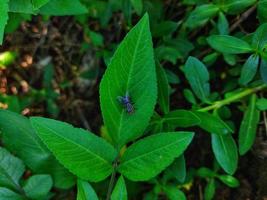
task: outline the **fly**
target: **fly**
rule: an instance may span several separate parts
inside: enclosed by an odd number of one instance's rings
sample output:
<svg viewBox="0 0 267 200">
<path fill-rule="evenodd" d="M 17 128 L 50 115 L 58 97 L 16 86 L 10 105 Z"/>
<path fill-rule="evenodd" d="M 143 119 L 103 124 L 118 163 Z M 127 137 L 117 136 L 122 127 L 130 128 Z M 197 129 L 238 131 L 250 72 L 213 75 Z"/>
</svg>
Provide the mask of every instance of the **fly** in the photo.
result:
<svg viewBox="0 0 267 200">
<path fill-rule="evenodd" d="M 134 111 L 134 107 L 131 101 L 131 99 L 129 95 L 128 94 L 127 92 L 125 96 L 118 96 L 117 98 L 120 104 L 122 104 L 125 109 L 126 110 L 128 114 L 132 114 Z"/>
</svg>

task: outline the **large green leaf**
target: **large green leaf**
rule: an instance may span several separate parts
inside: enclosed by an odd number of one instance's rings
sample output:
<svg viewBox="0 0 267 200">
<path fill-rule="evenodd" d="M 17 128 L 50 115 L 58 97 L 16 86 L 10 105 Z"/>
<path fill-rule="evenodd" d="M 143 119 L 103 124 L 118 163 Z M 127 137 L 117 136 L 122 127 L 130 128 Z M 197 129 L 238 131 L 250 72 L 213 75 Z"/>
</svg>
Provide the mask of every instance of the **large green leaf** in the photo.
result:
<svg viewBox="0 0 267 200">
<path fill-rule="evenodd" d="M 212 134 L 212 148 L 216 159 L 220 165 L 227 173 L 232 174 L 236 171 L 238 162 L 238 152 L 236 144 L 231 134 L 223 135 Z"/>
<path fill-rule="evenodd" d="M 27 198 L 20 195 L 16 193 L 9 189 L 2 187 L 0 187 L 0 194 L 1 200 L 28 200 Z"/>
<path fill-rule="evenodd" d="M 180 110 L 176 110 L 172 111 L 165 115 L 164 116 L 162 119 L 163 122 L 173 125 L 175 127 L 188 127 L 200 124 L 200 120 L 199 117 L 192 112 L 190 111 L 179 109 Z"/>
<path fill-rule="evenodd" d="M 257 72 L 259 61 L 259 56 L 254 54 L 250 56 L 245 63 L 242 69 L 241 74 L 239 81 L 240 84 L 245 85 L 247 84 L 253 79 Z"/>
<path fill-rule="evenodd" d="M 1 16 L 0 19 L 0 45 L 2 45 L 3 38 L 4 34 L 5 26 L 7 24 L 8 18 L 8 1 L 10 0 L 0 0 L 0 6 L 1 4 L 0 9 Z"/>
<path fill-rule="evenodd" d="M 74 0 L 76 1 L 70 0 L 51 0 L 42 7 L 40 9 L 39 13 L 45 15 L 61 16 L 70 15 L 75 15 L 84 14 L 88 12 L 86 7 L 82 4 L 81 4 L 79 0 Z"/>
<path fill-rule="evenodd" d="M 6 148 L 12 152 L 14 152 L 18 157 L 22 159 L 27 166 L 36 173 L 51 174 L 53 178 L 55 186 L 61 188 L 69 188 L 75 184 L 74 176 L 58 162 L 36 134 L 29 121 L 26 117 L 9 111 L 4 110 L 0 110 L 0 122 L 1 138 Z"/>
<path fill-rule="evenodd" d="M 121 176 L 118 180 L 113 191 L 111 196 L 111 200 L 126 200 L 128 199 L 127 195 L 127 191 L 125 182 L 123 176 Z"/>
<path fill-rule="evenodd" d="M 33 175 L 35 176 L 31 176 L 26 182 L 23 188 L 27 196 L 28 197 L 32 199 L 44 199 L 48 194 L 51 189 L 53 184 L 52 179 L 50 175 Z"/>
<path fill-rule="evenodd" d="M 77 183 L 78 191 L 77 196 L 77 200 L 98 200 L 97 194 L 95 192 L 91 185 L 87 182 L 79 179 Z"/>
<path fill-rule="evenodd" d="M 206 23 L 213 17 L 218 13 L 219 9 L 219 7 L 213 4 L 204 4 L 206 5 L 202 5 L 195 8 L 196 9 L 192 11 L 189 16 L 185 23 L 188 27 L 193 28 L 204 25 Z"/>
<path fill-rule="evenodd" d="M 225 122 L 218 117 L 213 115 L 209 113 L 201 112 L 194 112 L 195 115 L 197 115 L 201 122 L 200 122 L 199 126 L 203 129 L 210 133 L 215 133 L 213 134 L 221 135 L 226 134 L 234 132 L 233 131 Z"/>
<path fill-rule="evenodd" d="M 239 132 L 239 138 L 238 136 L 239 142 L 239 151 L 241 155 L 244 155 L 252 146 L 254 142 L 256 134 L 257 128 L 260 118 L 260 113 L 257 109 L 256 104 L 257 98 L 256 94 L 253 94 L 250 99 L 249 105 L 246 111 L 242 120 Z"/>
<path fill-rule="evenodd" d="M 38 117 L 32 117 L 31 122 L 38 135 L 51 151 L 60 162 L 68 169 L 74 174 L 83 179 L 94 182 L 97 182 L 102 180 L 109 176 L 112 171 L 112 164 L 117 154 L 114 148 L 108 143 L 104 140 L 89 132 L 83 129 L 75 128 L 69 124 L 62 122 L 50 119 Z"/>
<path fill-rule="evenodd" d="M 126 150 L 121 159 L 121 163 L 118 168 L 120 172 L 129 179 L 133 181 L 143 181 L 151 179 L 157 175 L 169 165 L 174 161 L 174 159 L 181 155 L 190 143 L 191 143 L 194 133 L 188 132 L 168 132 L 152 135 L 140 140 L 132 145 Z"/>
<path fill-rule="evenodd" d="M 34 9 L 38 9 L 48 3 L 50 0 L 32 0 L 32 2 Z"/>
<path fill-rule="evenodd" d="M 200 61 L 197 58 L 193 57 L 190 56 L 187 60 L 184 67 L 184 72 L 186 77 L 189 82 L 190 85 L 197 97 L 201 100 L 205 102 L 208 102 L 208 98 L 210 94 L 209 75 L 209 73 L 205 65 Z"/>
<path fill-rule="evenodd" d="M 143 134 L 143 132 L 148 124 L 150 117 L 152 116 L 157 97 L 156 76 L 151 36 L 149 28 L 149 19 L 147 13 L 128 34 L 119 46 L 114 55 L 102 79 L 100 86 L 100 95 L 101 109 L 105 124 L 112 139 L 115 144 L 120 146 L 134 139 Z M 134 108 L 133 113 L 128 113 L 122 104 L 118 100 L 118 96 L 125 96 L 129 95 L 132 104 Z"/>
<path fill-rule="evenodd" d="M 31 14 L 35 13 L 35 10 L 32 4 L 32 0 L 9 0 L 9 12 L 22 13 L 27 13 Z"/>
<path fill-rule="evenodd" d="M 168 81 L 165 70 L 162 67 L 159 63 L 157 63 L 156 70 L 157 74 L 158 88 L 158 102 L 160 106 L 161 109 L 165 114 L 169 112 L 169 86 Z"/>
<path fill-rule="evenodd" d="M 9 152 L 2 148 L 0 148 L 0 186 L 8 187 L 9 188 L 19 192 L 20 190 L 19 181 L 24 172 L 25 168 L 25 167 L 22 161 L 10 154 Z"/>
<path fill-rule="evenodd" d="M 246 42 L 245 41 L 235 37 L 227 35 L 212 35 L 207 38 L 207 40 L 210 46 L 216 50 L 223 53 L 232 54 L 248 53 L 253 51 L 250 45 Z"/>
</svg>

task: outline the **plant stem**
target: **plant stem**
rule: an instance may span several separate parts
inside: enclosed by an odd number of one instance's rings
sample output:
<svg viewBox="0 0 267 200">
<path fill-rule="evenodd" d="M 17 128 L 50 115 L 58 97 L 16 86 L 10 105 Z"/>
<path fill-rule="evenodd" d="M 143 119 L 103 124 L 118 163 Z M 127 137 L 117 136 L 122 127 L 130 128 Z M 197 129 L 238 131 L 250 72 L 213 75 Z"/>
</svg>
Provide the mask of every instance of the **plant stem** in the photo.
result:
<svg viewBox="0 0 267 200">
<path fill-rule="evenodd" d="M 116 173 L 118 162 L 118 158 L 116 158 L 113 164 L 113 170 L 109 184 L 108 191 L 107 193 L 106 200 L 110 200 L 111 195 L 114 185 L 115 181 Z"/>
<path fill-rule="evenodd" d="M 214 102 L 212 105 L 202 108 L 198 109 L 198 111 L 204 112 L 212 110 L 217 109 L 225 105 L 227 105 L 233 102 L 243 98 L 249 95 L 257 92 L 266 88 L 267 88 L 267 86 L 266 84 L 262 84 L 262 85 L 257 86 L 253 88 L 249 88 L 244 90 L 243 91 L 236 94 L 228 98 L 226 98 L 222 100 Z"/>
</svg>

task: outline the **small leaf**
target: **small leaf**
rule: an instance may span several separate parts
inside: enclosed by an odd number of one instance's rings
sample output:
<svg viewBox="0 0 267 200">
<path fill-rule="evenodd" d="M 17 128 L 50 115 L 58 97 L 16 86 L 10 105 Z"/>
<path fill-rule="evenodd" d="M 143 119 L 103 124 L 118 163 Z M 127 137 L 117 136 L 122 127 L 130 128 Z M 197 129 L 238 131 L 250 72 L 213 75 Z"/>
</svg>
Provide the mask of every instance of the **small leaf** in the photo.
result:
<svg viewBox="0 0 267 200">
<path fill-rule="evenodd" d="M 209 75 L 209 73 L 205 65 L 196 58 L 190 56 L 187 60 L 184 67 L 184 72 L 186 77 L 189 82 L 190 85 L 197 97 L 204 102 L 208 102 L 208 98 L 210 94 Z"/>
<path fill-rule="evenodd" d="M 260 23 L 262 23 L 267 22 L 267 18 L 266 14 L 267 10 L 267 0 L 261 0 L 258 2 L 257 9 L 257 15 L 260 21 Z"/>
<path fill-rule="evenodd" d="M 240 84 L 245 85 L 246 85 L 253 79 L 257 72 L 259 61 L 259 56 L 254 54 L 252 54 L 247 60 L 243 66 L 242 68 L 241 75 L 239 81 Z"/>
<path fill-rule="evenodd" d="M 153 112 L 157 97 L 156 75 L 151 36 L 149 28 L 149 19 L 146 13 L 138 23 L 126 36 L 117 49 L 102 79 L 100 86 L 100 97 L 101 109 L 105 124 L 114 143 L 120 147 L 126 143 L 141 136 L 148 124 Z M 118 100 L 118 96 L 125 96 L 129 95 L 132 105 L 134 109 L 133 113 L 128 113 L 122 104 Z"/>
<path fill-rule="evenodd" d="M 47 195 L 51 189 L 53 184 L 51 176 L 47 175 L 33 175 L 35 176 L 31 176 L 26 182 L 23 188 L 27 196 L 28 197 L 32 199 L 44 199 Z"/>
<path fill-rule="evenodd" d="M 182 155 L 175 159 L 175 161 L 167 168 L 166 172 L 170 173 L 174 178 L 175 176 L 175 179 L 181 183 L 183 183 L 185 181 L 186 175 L 186 165 L 184 155 Z"/>
<path fill-rule="evenodd" d="M 7 23 L 8 19 L 8 4 L 9 0 L 0 0 L 0 6 L 1 4 L 0 9 L 1 16 L 0 19 L 0 45 L 2 45 L 3 38 L 4 34 L 5 27 Z"/>
<path fill-rule="evenodd" d="M 266 83 L 267 83 L 267 59 L 263 59 L 262 57 L 260 65 L 260 72 L 262 80 Z"/>
<path fill-rule="evenodd" d="M 179 109 L 181 110 L 175 110 L 170 112 L 164 116 L 162 120 L 166 123 L 173 125 L 175 127 L 189 127 L 194 126 L 200 124 L 201 121 L 200 121 L 199 117 L 192 112 L 190 111 Z"/>
<path fill-rule="evenodd" d="M 230 187 L 235 188 L 239 186 L 240 184 L 238 180 L 238 179 L 235 178 L 235 177 L 228 175 L 219 175 L 218 178 L 225 184 Z"/>
<path fill-rule="evenodd" d="M 220 135 L 212 134 L 212 149 L 214 153 L 216 159 L 222 168 L 228 173 L 232 175 L 236 170 L 237 169 L 238 159 L 238 152 L 236 144 L 231 134 L 224 135 Z"/>
<path fill-rule="evenodd" d="M 201 26 L 205 24 L 218 13 L 219 9 L 220 8 L 213 4 L 204 4 L 206 5 L 202 5 L 195 8 L 196 9 L 192 11 L 189 16 L 185 23 L 186 23 L 187 26 L 191 28 L 195 28 L 199 26 Z"/>
<path fill-rule="evenodd" d="M 121 173 L 129 179 L 133 181 L 143 181 L 151 179 L 157 175 L 169 165 L 173 162 L 175 158 L 181 155 L 190 143 L 192 140 L 194 133 L 188 132 L 169 132 L 167 133 L 162 133 L 149 136 L 135 143 L 128 148 L 123 155 L 121 159 L 121 163 L 118 169 Z"/>
<path fill-rule="evenodd" d="M 116 152 L 114 148 L 108 143 L 104 140 L 89 132 L 83 129 L 75 128 L 69 124 L 62 122 L 50 119 L 38 117 L 31 117 L 31 122 L 38 135 L 51 151 L 60 162 L 68 169 L 74 174 L 83 179 L 93 182 L 97 182 L 103 180 L 112 173 L 112 163 L 116 156 Z"/>
<path fill-rule="evenodd" d="M 217 28 L 219 32 L 220 35 L 227 35 L 229 32 L 229 24 L 227 20 L 227 19 L 223 13 L 224 12 L 220 12 L 219 15 L 217 26 Z"/>
<path fill-rule="evenodd" d="M 260 51 L 263 50 L 267 43 L 267 34 L 266 36 L 267 28 L 267 23 L 263 23 L 265 24 L 260 25 L 257 29 L 253 35 L 252 41 L 252 45 L 255 49 Z M 267 7 L 267 4 L 266 5 Z"/>
<path fill-rule="evenodd" d="M 186 197 L 184 193 L 176 187 L 174 186 L 165 186 L 163 189 L 165 193 L 169 200 L 186 200 Z"/>
<path fill-rule="evenodd" d="M 200 122 L 199 126 L 203 129 L 210 133 L 214 133 L 218 135 L 224 135 L 229 133 L 233 133 L 233 130 L 222 120 L 220 118 L 209 113 L 199 112 L 195 111 L 194 114 L 197 115 L 201 122 Z"/>
<path fill-rule="evenodd" d="M 210 46 L 214 49 L 222 53 L 233 54 L 235 54 L 248 53 L 253 51 L 250 45 L 246 42 L 238 38 L 232 36 L 226 35 L 212 35 L 207 38 L 207 40 Z"/>
<path fill-rule="evenodd" d="M 165 71 L 160 64 L 161 63 L 157 63 L 156 68 L 157 75 L 158 87 L 158 102 L 160 106 L 161 109 L 165 114 L 169 112 L 169 86 L 167 77 Z"/>
<path fill-rule="evenodd" d="M 120 177 L 117 182 L 111 196 L 111 200 L 126 200 L 128 199 L 127 195 L 127 191 L 125 183 L 123 176 L 120 176 Z"/>
<path fill-rule="evenodd" d="M 214 198 L 216 190 L 215 179 L 214 180 L 213 178 L 209 180 L 207 185 L 206 186 L 204 190 L 204 199 L 207 200 L 212 200 Z"/>
<path fill-rule="evenodd" d="M 95 192 L 91 185 L 87 182 L 80 179 L 78 179 L 77 184 L 78 189 L 77 200 L 98 200 L 97 194 Z"/>
<path fill-rule="evenodd" d="M 258 98 L 256 103 L 257 109 L 258 109 L 262 111 L 263 111 L 267 110 L 267 99 L 265 98 L 259 98 L 259 100 Z"/>
<path fill-rule="evenodd" d="M 196 173 L 197 175 L 198 176 L 204 178 L 212 178 L 216 176 L 216 173 L 210 169 L 205 167 L 202 167 L 198 169 Z"/>
<path fill-rule="evenodd" d="M 239 138 L 238 136 L 239 142 L 239 151 L 241 155 L 244 155 L 252 146 L 254 142 L 256 134 L 257 128 L 260 118 L 260 112 L 257 110 L 256 105 L 257 98 L 256 94 L 253 94 L 250 99 L 249 105 L 246 111 L 242 120 L 239 132 Z"/>
<path fill-rule="evenodd" d="M 238 14 L 245 10 L 248 7 L 255 4 L 256 2 L 256 0 L 223 0 L 225 1 L 221 1 L 219 2 L 223 2 L 222 9 L 226 12 L 228 13 L 226 14 Z"/>
<path fill-rule="evenodd" d="M 132 5 L 136 12 L 139 16 L 142 14 L 143 8 L 143 0 L 131 0 Z"/>
<path fill-rule="evenodd" d="M 24 172 L 25 168 L 25 167 L 22 161 L 15 157 L 3 148 L 0 148 L 0 186 L 8 187 L 9 188 L 19 192 L 20 190 L 19 181 Z"/>
<path fill-rule="evenodd" d="M 0 121 L 1 139 L 3 142 L 5 147 L 12 152 L 14 152 L 18 157 L 22 159 L 27 166 L 36 173 L 42 173 L 51 174 L 53 178 L 55 186 L 59 188 L 66 189 L 74 185 L 75 184 L 75 180 L 73 175 L 59 163 L 51 153 L 42 142 L 32 127 L 30 123 L 29 119 L 21 115 L 8 111 L 4 110 L 0 110 Z"/>
<path fill-rule="evenodd" d="M 29 200 L 25 198 L 9 189 L 2 187 L 0 187 L 0 194 L 1 200 Z"/>
<path fill-rule="evenodd" d="M 78 0 L 72 1 L 74 0 L 50 0 L 50 1 L 40 8 L 39 13 L 43 15 L 63 16 L 70 15 L 77 15 L 84 14 L 88 12 L 87 8 Z"/>
</svg>

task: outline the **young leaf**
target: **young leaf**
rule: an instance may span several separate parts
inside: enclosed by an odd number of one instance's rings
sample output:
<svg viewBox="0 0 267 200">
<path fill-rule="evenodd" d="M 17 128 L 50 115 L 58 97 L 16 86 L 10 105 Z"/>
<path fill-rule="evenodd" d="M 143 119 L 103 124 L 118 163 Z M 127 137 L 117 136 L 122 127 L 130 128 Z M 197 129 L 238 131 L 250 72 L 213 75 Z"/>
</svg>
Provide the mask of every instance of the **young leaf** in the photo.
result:
<svg viewBox="0 0 267 200">
<path fill-rule="evenodd" d="M 219 32 L 220 35 L 227 35 L 229 32 L 229 24 L 227 20 L 227 19 L 223 13 L 224 12 L 220 12 L 219 15 L 218 19 L 217 28 Z"/>
<path fill-rule="evenodd" d="M 244 65 L 242 69 L 241 74 L 239 81 L 240 84 L 245 85 L 246 85 L 253 79 L 257 72 L 259 61 L 259 56 L 254 54 L 252 54 L 247 60 Z"/>
<path fill-rule="evenodd" d="M 238 159 L 238 152 L 236 144 L 231 134 L 224 135 L 220 135 L 212 134 L 212 149 L 216 159 L 220 165 L 224 170 L 226 172 L 232 175 L 236 170 L 237 169 Z"/>
<path fill-rule="evenodd" d="M 186 175 L 186 165 L 184 155 L 182 155 L 175 159 L 175 161 L 167 168 L 166 172 L 170 173 L 173 177 L 175 177 L 177 181 L 180 181 L 178 182 L 183 183 L 185 181 Z"/>
<path fill-rule="evenodd" d="M 229 133 L 233 133 L 233 130 L 222 120 L 218 117 L 215 116 L 209 113 L 201 112 L 197 112 L 197 111 L 193 113 L 196 115 L 197 115 L 201 122 L 200 122 L 199 126 L 203 129 L 210 133 L 213 133 L 219 135 L 224 135 Z"/>
<path fill-rule="evenodd" d="M 259 109 L 260 111 L 264 111 L 267 110 L 267 99 L 265 98 L 259 98 L 259 100 L 258 98 L 256 103 L 257 109 Z"/>
<path fill-rule="evenodd" d="M 186 200 L 186 197 L 184 193 L 176 187 L 174 186 L 165 186 L 163 189 L 169 200 Z"/>
<path fill-rule="evenodd" d="M 212 48 L 222 53 L 233 54 L 235 54 L 248 53 L 253 51 L 250 45 L 246 42 L 238 38 L 232 36 L 226 35 L 212 35 L 207 38 L 207 41 Z"/>
<path fill-rule="evenodd" d="M 215 179 L 213 178 L 211 179 L 209 179 L 208 183 L 205 188 L 204 191 L 204 199 L 207 200 L 212 200 L 214 197 L 216 190 Z"/>
<path fill-rule="evenodd" d="M 143 132 L 148 124 L 150 117 L 152 116 L 157 97 L 156 76 L 151 36 L 149 28 L 149 19 L 147 14 L 146 14 L 131 31 L 127 35 L 119 46 L 114 55 L 102 79 L 100 86 L 100 97 L 101 109 L 105 124 L 111 137 L 116 145 L 121 146 L 143 134 Z M 128 113 L 122 104 L 118 100 L 118 96 L 125 96 L 129 95 L 132 104 L 134 108 L 133 113 Z"/>
<path fill-rule="evenodd" d="M 88 12 L 87 8 L 78 0 L 75 1 L 71 0 L 50 0 L 50 1 L 40 8 L 39 13 L 43 15 L 66 16 L 64 15 L 77 15 L 84 14 Z"/>
<path fill-rule="evenodd" d="M 241 124 L 239 132 L 239 138 L 238 136 L 239 142 L 239 149 L 240 155 L 244 155 L 252 146 L 254 142 L 256 134 L 257 128 L 257 126 L 259 122 L 260 116 L 260 112 L 257 110 L 256 105 L 257 98 L 256 94 L 253 94 L 250 99 L 249 105 L 245 113 L 242 121 Z"/>
<path fill-rule="evenodd" d="M 260 72 L 262 80 L 266 83 L 267 83 L 267 59 L 263 59 L 262 57 L 260 65 Z"/>
<path fill-rule="evenodd" d="M 184 72 L 186 77 L 189 82 L 190 85 L 197 97 L 204 102 L 208 102 L 208 97 L 210 94 L 209 75 L 209 73 L 205 65 L 200 61 L 197 58 L 193 57 L 190 56 L 187 60 L 184 67 Z"/>
<path fill-rule="evenodd" d="M 8 18 L 8 1 L 10 0 L 0 0 L 0 6 L 1 4 L 0 9 L 1 16 L 0 19 L 0 45 L 2 45 L 3 38 L 4 34 L 5 26 L 7 24 Z"/>
<path fill-rule="evenodd" d="M 120 172 L 129 179 L 133 181 L 143 181 L 151 179 L 157 175 L 169 165 L 171 164 L 176 157 L 180 156 L 191 142 L 194 135 L 194 133 L 188 132 L 169 132 L 167 133 L 162 133 L 149 136 L 135 143 L 128 148 L 123 155 L 121 159 L 121 163 L 118 168 Z"/>
<path fill-rule="evenodd" d="M 169 112 L 169 86 L 166 74 L 164 70 L 160 64 L 161 63 L 157 63 L 156 68 L 157 75 L 158 87 L 158 102 L 160 106 L 161 109 L 165 114 Z"/>
<path fill-rule="evenodd" d="M 0 194 L 1 200 L 27 200 L 27 199 L 9 189 L 2 187 L 0 187 Z"/>
<path fill-rule="evenodd" d="M 23 174 L 25 169 L 25 167 L 22 161 L 15 157 L 3 148 L 0 148 L 0 186 L 2 186 L 7 187 L 16 191 L 20 191 L 19 180 Z"/>
<path fill-rule="evenodd" d="M 186 23 L 187 26 L 191 28 L 195 28 L 199 26 L 201 26 L 208 22 L 208 20 L 209 20 L 216 15 L 220 8 L 213 4 L 206 4 L 204 5 L 203 5 L 196 7 L 196 9 L 191 12 L 188 18 L 185 23 Z"/>
<path fill-rule="evenodd" d="M 189 127 L 200 124 L 200 120 L 199 117 L 192 112 L 190 111 L 179 109 L 181 110 L 175 110 L 170 112 L 164 116 L 162 120 L 166 123 L 173 125 L 175 127 Z"/>
<path fill-rule="evenodd" d="M 98 200 L 98 199 L 97 195 L 92 187 L 88 182 L 78 179 L 77 184 L 78 189 L 77 200 Z"/>
<path fill-rule="evenodd" d="M 31 122 L 38 135 L 51 151 L 60 162 L 68 169 L 74 174 L 83 179 L 93 182 L 97 182 L 103 180 L 112 173 L 112 166 L 111 164 L 115 158 L 117 153 L 113 147 L 108 143 L 104 140 L 89 132 L 83 129 L 75 128 L 69 124 L 62 122 L 50 119 L 38 117 L 31 117 Z"/>
<path fill-rule="evenodd" d="M 44 199 L 48 194 L 51 189 L 53 184 L 51 176 L 47 175 L 33 175 L 35 176 L 31 176 L 26 182 L 23 188 L 27 196 L 28 197 L 32 199 Z"/>
<path fill-rule="evenodd" d="M 266 36 L 267 28 L 267 23 L 263 23 L 265 24 L 260 25 L 257 29 L 253 35 L 252 41 L 252 45 L 255 49 L 260 51 L 263 50 L 267 43 L 267 34 Z"/>
<path fill-rule="evenodd" d="M 113 191 L 111 196 L 111 200 L 126 200 L 128 199 L 127 195 L 127 191 L 125 183 L 123 176 L 121 176 L 118 180 Z"/>
<path fill-rule="evenodd" d="M 59 188 L 66 189 L 74 185 L 75 183 L 75 179 L 73 175 L 59 163 L 51 153 L 42 142 L 32 127 L 30 123 L 29 119 L 21 115 L 8 111 L 4 110 L 0 110 L 0 121 L 1 139 L 7 149 L 15 153 L 18 157 L 22 159 L 27 166 L 36 173 L 42 173 L 51 174 L 53 178 L 55 186 Z"/>
<path fill-rule="evenodd" d="M 218 178 L 225 184 L 230 187 L 235 188 L 239 186 L 240 184 L 238 180 L 238 179 L 235 178 L 235 177 L 228 175 L 219 175 Z"/>
</svg>

